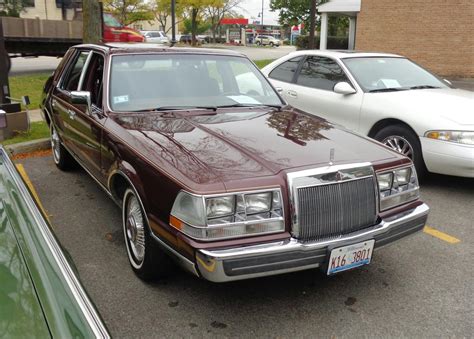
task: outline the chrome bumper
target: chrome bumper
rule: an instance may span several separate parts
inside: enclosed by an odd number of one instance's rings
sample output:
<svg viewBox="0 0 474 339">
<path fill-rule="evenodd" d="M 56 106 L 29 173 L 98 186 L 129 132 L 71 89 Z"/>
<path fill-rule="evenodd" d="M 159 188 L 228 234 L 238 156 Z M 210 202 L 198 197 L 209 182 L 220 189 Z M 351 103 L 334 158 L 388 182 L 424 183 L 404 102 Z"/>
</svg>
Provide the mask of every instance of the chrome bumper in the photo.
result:
<svg viewBox="0 0 474 339">
<path fill-rule="evenodd" d="M 425 225 L 428 216 L 429 208 L 425 203 L 413 209 L 383 220 L 373 227 L 335 239 L 320 242 L 304 243 L 292 238 L 288 240 L 229 249 L 209 250 L 197 250 L 196 255 L 196 260 L 198 271 L 203 278 L 215 282 L 224 282 L 273 275 L 325 266 L 331 249 L 371 239 L 375 240 L 375 249 L 379 248 L 392 242 L 421 230 Z"/>
</svg>

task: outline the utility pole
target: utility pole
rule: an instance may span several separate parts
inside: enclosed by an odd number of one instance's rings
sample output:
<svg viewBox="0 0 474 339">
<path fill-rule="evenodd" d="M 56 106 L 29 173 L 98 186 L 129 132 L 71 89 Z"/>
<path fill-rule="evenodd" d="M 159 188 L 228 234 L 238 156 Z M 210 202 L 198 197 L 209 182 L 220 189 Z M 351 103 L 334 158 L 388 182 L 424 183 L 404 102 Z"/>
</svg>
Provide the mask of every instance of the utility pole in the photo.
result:
<svg viewBox="0 0 474 339">
<path fill-rule="evenodd" d="M 313 49 L 315 48 L 314 43 L 315 32 L 316 20 L 316 1 L 318 0 L 311 0 L 310 17 L 310 27 L 309 38 L 308 47 L 309 49 Z"/>
<path fill-rule="evenodd" d="M 262 0 L 262 6 L 261 17 L 262 31 L 264 30 L 263 23 L 264 25 L 264 0 Z"/>
</svg>

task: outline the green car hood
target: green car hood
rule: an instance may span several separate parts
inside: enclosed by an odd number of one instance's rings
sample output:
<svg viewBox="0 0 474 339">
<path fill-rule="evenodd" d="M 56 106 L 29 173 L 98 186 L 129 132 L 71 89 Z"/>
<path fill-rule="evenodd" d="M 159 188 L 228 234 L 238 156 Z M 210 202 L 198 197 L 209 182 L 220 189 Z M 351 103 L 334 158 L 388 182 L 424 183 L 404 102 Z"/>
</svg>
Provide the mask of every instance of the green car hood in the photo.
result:
<svg viewBox="0 0 474 339">
<path fill-rule="evenodd" d="M 0 145 L 0 338 L 20 337 L 84 338 L 109 338 L 110 336 L 95 308 L 79 280 L 73 266 L 68 260 L 56 239 L 47 221 L 38 208 L 26 186 L 6 153 Z"/>
<path fill-rule="evenodd" d="M 7 216 L 4 204 L 0 200 L 0 337 L 51 337 L 40 305 L 20 248 L 18 244 L 14 233 Z M 0 191 L 4 188 L 5 187 L 0 187 Z"/>
</svg>

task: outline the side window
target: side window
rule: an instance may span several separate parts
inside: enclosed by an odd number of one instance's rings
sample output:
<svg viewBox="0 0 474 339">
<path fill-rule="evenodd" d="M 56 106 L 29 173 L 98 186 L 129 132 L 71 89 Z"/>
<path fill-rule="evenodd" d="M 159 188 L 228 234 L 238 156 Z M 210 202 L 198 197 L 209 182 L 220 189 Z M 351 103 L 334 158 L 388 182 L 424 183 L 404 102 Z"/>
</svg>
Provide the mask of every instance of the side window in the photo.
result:
<svg viewBox="0 0 474 339">
<path fill-rule="evenodd" d="M 338 64 L 333 60 L 325 57 L 309 56 L 304 62 L 297 79 L 296 83 L 300 85 L 319 89 L 332 91 L 336 83 L 344 81 L 349 82 L 344 72 Z"/>
<path fill-rule="evenodd" d="M 104 65 L 104 57 L 97 53 L 93 53 L 86 72 L 81 90 L 89 91 L 91 95 L 91 103 L 98 108 L 102 108 L 103 79 Z"/>
<path fill-rule="evenodd" d="M 269 77 L 273 79 L 278 80 L 285 82 L 292 82 L 300 61 L 301 61 L 303 57 L 299 55 L 299 57 L 294 58 L 287 61 L 278 66 L 272 71 L 270 72 Z"/>
<path fill-rule="evenodd" d="M 83 67 L 86 61 L 90 51 L 84 51 L 79 53 L 74 62 L 70 65 L 66 75 L 62 82 L 60 87 L 65 90 L 70 91 L 74 91 L 78 89 L 79 82 Z"/>
</svg>

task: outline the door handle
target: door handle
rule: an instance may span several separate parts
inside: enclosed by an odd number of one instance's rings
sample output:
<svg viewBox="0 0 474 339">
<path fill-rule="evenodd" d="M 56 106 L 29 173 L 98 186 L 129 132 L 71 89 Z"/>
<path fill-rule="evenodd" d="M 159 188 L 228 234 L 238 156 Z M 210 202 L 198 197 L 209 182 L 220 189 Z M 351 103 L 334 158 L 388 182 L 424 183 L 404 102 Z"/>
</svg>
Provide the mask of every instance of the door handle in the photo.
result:
<svg viewBox="0 0 474 339">
<path fill-rule="evenodd" d="M 57 102 L 54 98 L 51 103 L 52 107 L 55 108 L 56 108 L 57 104 Z"/>
<path fill-rule="evenodd" d="M 290 97 L 297 98 L 297 92 L 293 90 L 288 90 L 287 93 Z"/>
<path fill-rule="evenodd" d="M 76 112 L 72 110 L 68 109 L 67 112 L 68 114 L 70 119 L 74 120 L 75 118 Z"/>
<path fill-rule="evenodd" d="M 277 92 L 281 94 L 283 92 L 283 88 L 279 87 L 277 87 L 275 88 Z"/>
</svg>

